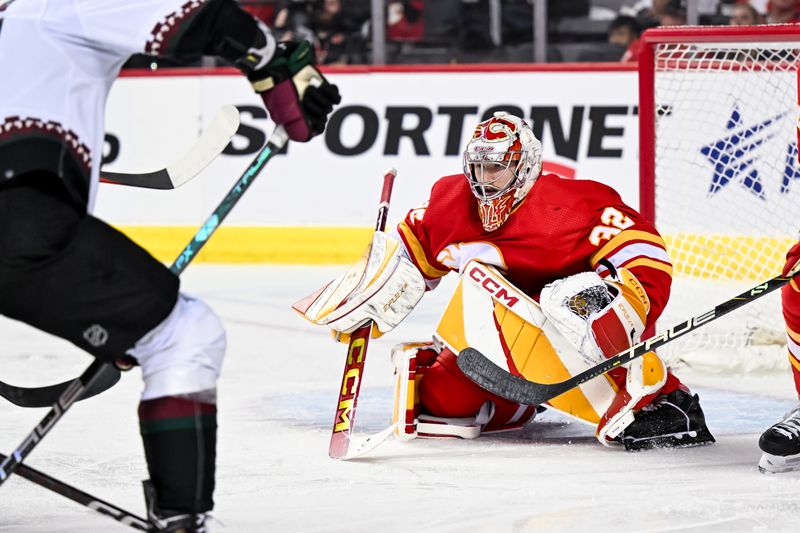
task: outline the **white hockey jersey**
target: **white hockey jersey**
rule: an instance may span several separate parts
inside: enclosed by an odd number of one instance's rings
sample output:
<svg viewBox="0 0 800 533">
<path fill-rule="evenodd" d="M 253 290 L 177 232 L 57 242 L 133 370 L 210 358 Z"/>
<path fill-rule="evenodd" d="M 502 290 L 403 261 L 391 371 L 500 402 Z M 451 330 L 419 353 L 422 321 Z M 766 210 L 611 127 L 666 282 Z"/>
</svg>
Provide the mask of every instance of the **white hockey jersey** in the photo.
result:
<svg viewBox="0 0 800 533">
<path fill-rule="evenodd" d="M 203 6 L 204 0 L 0 0 L 0 182 L 30 170 L 45 169 L 61 172 L 65 160 L 77 162 L 83 179 L 81 198 L 91 212 L 98 183 L 104 136 L 104 115 L 107 95 L 123 64 L 132 55 L 138 53 L 161 55 L 176 36 L 182 22 Z M 57 141 L 53 152 L 20 155 L 19 150 L 2 149 L 20 140 L 33 137 Z"/>
</svg>

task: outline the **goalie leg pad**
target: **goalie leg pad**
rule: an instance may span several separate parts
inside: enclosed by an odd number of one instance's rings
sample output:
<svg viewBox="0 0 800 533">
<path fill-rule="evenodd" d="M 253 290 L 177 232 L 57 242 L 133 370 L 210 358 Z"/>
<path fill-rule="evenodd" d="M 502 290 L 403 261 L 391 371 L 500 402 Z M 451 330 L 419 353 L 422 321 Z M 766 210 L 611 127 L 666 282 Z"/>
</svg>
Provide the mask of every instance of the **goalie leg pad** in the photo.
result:
<svg viewBox="0 0 800 533">
<path fill-rule="evenodd" d="M 476 386 L 464 376 L 455 364 L 455 354 L 446 348 L 440 354 L 433 343 L 421 342 L 400 344 L 394 347 L 391 354 L 392 362 L 395 367 L 395 394 L 393 421 L 396 425 L 395 434 L 400 440 L 410 440 L 416 438 L 440 438 L 444 437 L 469 439 L 478 437 L 482 433 L 502 432 L 520 428 L 536 415 L 536 407 L 516 404 L 486 393 L 482 389 L 472 390 Z M 419 393 L 422 383 L 426 384 L 429 407 L 421 404 Z M 466 396 L 469 403 L 454 402 L 454 398 L 462 399 Z M 435 395 L 431 391 L 431 386 L 437 389 Z"/>
<path fill-rule="evenodd" d="M 482 434 L 498 433 L 515 430 L 521 428 L 534 419 L 538 411 L 537 406 L 514 404 L 510 402 L 506 402 L 498 405 L 491 403 L 492 411 L 488 420 L 482 424 Z"/>
<path fill-rule="evenodd" d="M 665 365 L 655 352 L 648 352 L 643 356 L 631 362 L 628 366 L 626 376 L 625 386 L 620 389 L 598 424 L 596 432 L 597 439 L 604 445 L 609 445 L 627 427 L 634 422 L 635 417 L 634 412 L 651 401 L 667 382 L 668 373 Z"/>
<path fill-rule="evenodd" d="M 395 367 L 395 396 L 392 422 L 395 424 L 395 436 L 401 440 L 411 440 L 415 438 L 474 438 L 480 435 L 480 425 L 476 423 L 476 417 L 439 417 L 420 412 L 419 401 L 416 392 L 425 370 L 434 362 L 438 355 L 434 344 L 430 342 L 402 343 L 393 347 L 391 354 L 392 363 Z"/>
<path fill-rule="evenodd" d="M 394 402 L 392 420 L 395 425 L 395 436 L 402 440 L 410 440 L 417 437 L 416 414 L 418 404 L 417 391 L 418 380 L 423 376 L 417 373 L 417 354 L 421 351 L 433 351 L 433 344 L 426 342 L 417 342 L 415 343 L 405 343 L 394 346 L 391 351 L 391 361 L 395 368 L 394 373 L 395 382 L 394 391 Z"/>
<path fill-rule="evenodd" d="M 450 417 L 439 417 L 423 413 L 419 414 L 416 420 L 416 436 L 420 438 L 451 438 L 472 439 L 484 434 L 499 433 L 519 429 L 533 419 L 537 412 L 537 408 L 533 406 L 519 406 L 509 418 L 498 412 L 495 406 L 491 401 L 487 401 L 481 408 L 476 416 L 456 418 Z"/>
<path fill-rule="evenodd" d="M 486 392 L 464 375 L 456 364 L 456 355 L 446 347 L 438 356 L 436 360 L 425 372 L 419 387 L 419 394 L 420 402 L 425 412 L 441 417 L 456 418 L 473 417 L 478 413 L 485 402 L 496 398 L 500 401 L 507 401 Z"/>
<path fill-rule="evenodd" d="M 425 369 L 419 388 L 420 403 L 423 410 L 428 414 L 441 418 L 460 419 L 459 425 L 477 424 L 480 432 L 496 432 L 512 430 L 521 427 L 535 416 L 536 406 L 526 406 L 501 398 L 482 389 L 466 377 L 457 366 L 456 356 L 451 350 L 444 348 L 430 368 Z M 422 414 L 419 421 L 423 420 Z"/>
<path fill-rule="evenodd" d="M 128 354 L 136 359 L 141 366 L 145 386 L 141 400 L 150 400 L 161 397 L 190 395 L 203 392 L 205 401 L 212 401 L 226 348 L 226 338 L 222 323 L 209 307 L 200 300 L 181 294 L 174 309 L 164 321 L 138 341 Z"/>
<path fill-rule="evenodd" d="M 545 286 L 541 292 L 540 303 L 544 313 L 591 364 L 595 364 L 624 350 L 637 341 L 644 330 L 649 303 L 643 289 L 634 276 L 624 269 L 618 269 L 621 282 L 604 280 L 594 272 L 584 272 L 554 282 Z"/>
</svg>

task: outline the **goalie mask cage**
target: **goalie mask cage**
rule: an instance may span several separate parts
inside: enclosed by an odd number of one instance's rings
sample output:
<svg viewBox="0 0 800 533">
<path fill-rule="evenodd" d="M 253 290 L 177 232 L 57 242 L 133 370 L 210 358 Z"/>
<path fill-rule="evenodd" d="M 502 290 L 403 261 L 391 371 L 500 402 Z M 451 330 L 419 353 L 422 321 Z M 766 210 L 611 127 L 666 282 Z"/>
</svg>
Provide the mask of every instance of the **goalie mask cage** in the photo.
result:
<svg viewBox="0 0 800 533">
<path fill-rule="evenodd" d="M 677 323 L 780 273 L 786 251 L 796 242 L 800 225 L 800 166 L 798 159 L 798 63 L 800 59 L 800 25 L 775 25 L 754 27 L 680 27 L 652 29 L 643 35 L 639 67 L 640 101 L 640 211 L 655 224 L 665 238 L 674 265 L 672 297 L 659 323 L 660 329 Z M 747 369 L 788 365 L 779 293 L 764 298 L 682 340 L 665 347 L 661 353 L 669 362 L 684 360 L 692 366 Z"/>
</svg>

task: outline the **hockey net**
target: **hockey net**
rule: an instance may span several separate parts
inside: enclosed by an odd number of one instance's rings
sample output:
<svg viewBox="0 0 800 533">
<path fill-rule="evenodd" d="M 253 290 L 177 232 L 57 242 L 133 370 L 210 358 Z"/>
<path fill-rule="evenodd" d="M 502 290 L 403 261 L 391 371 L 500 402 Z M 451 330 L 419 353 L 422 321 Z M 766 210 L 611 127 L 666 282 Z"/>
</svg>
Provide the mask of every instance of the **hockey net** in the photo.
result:
<svg viewBox="0 0 800 533">
<path fill-rule="evenodd" d="M 780 273 L 786 252 L 796 240 L 800 226 L 800 165 L 798 161 L 798 65 L 800 61 L 800 29 L 791 25 L 747 28 L 666 28 L 646 32 L 640 64 L 640 115 L 641 212 L 655 222 L 666 241 L 674 264 L 672 296 L 657 328 L 669 327 Z M 715 370 L 746 370 L 779 368 L 788 366 L 779 292 L 765 297 L 659 350 L 669 363 L 684 362 L 690 366 Z"/>
</svg>

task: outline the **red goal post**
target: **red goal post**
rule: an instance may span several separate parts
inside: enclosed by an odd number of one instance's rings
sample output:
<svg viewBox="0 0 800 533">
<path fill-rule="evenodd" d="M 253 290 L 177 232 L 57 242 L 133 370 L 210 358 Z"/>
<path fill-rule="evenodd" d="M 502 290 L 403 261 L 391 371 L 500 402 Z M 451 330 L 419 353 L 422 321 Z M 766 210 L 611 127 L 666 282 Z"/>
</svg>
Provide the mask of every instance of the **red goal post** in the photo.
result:
<svg viewBox="0 0 800 533">
<path fill-rule="evenodd" d="M 800 61 L 800 25 L 771 25 L 750 27 L 672 27 L 649 30 L 643 34 L 639 63 L 640 167 L 640 212 L 655 223 L 665 238 L 674 264 L 673 294 L 660 326 L 670 325 L 736 294 L 742 286 L 779 274 L 785 252 L 797 240 L 800 223 L 800 166 L 798 155 L 798 65 Z M 701 332 L 672 348 L 668 359 L 695 361 L 697 365 L 745 367 L 785 365 L 786 356 L 778 295 L 765 302 L 744 308 L 713 330 Z"/>
</svg>

